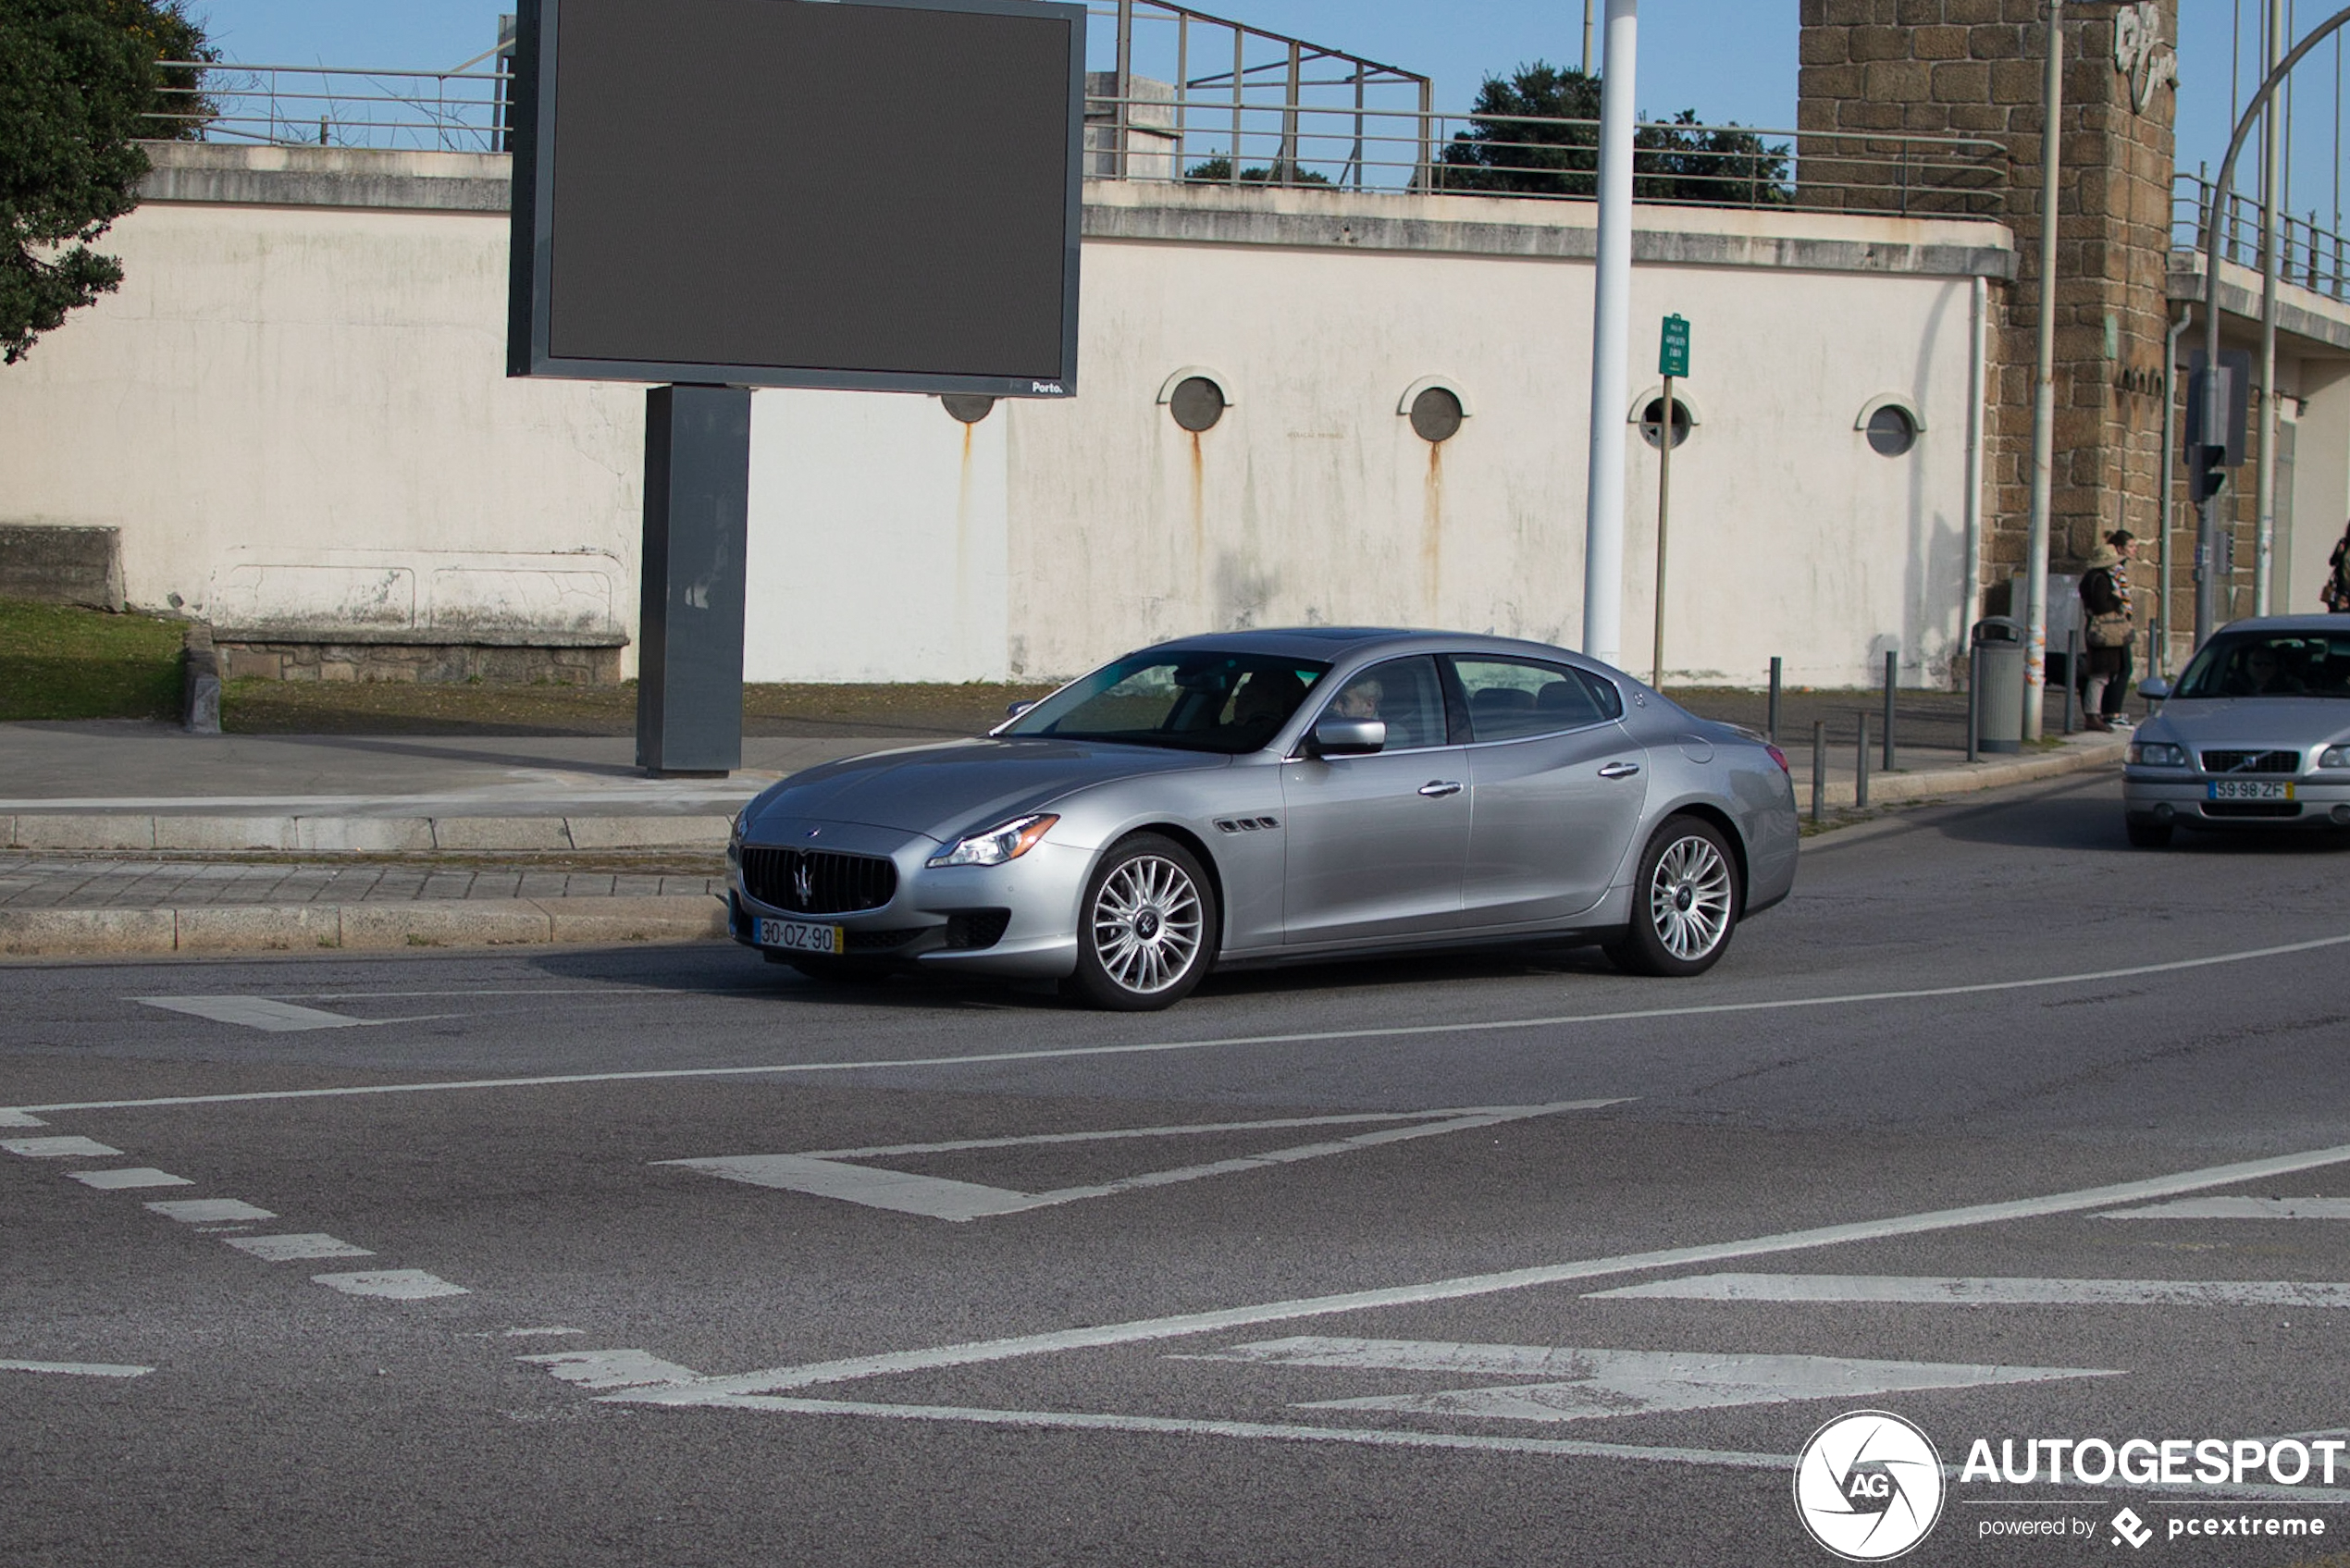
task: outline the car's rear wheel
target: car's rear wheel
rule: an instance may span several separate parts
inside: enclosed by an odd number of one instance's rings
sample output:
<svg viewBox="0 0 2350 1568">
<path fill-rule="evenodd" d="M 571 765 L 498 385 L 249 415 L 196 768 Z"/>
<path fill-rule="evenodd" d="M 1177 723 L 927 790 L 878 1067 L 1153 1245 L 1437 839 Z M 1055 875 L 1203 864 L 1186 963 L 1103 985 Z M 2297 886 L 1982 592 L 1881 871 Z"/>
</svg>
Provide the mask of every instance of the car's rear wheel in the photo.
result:
<svg viewBox="0 0 2350 1568">
<path fill-rule="evenodd" d="M 1078 964 L 1070 988 L 1097 1006 L 1116 1010 L 1155 1010 L 1172 1006 L 1196 987 L 1211 964 L 1218 923 L 1213 886 L 1196 858 L 1180 844 L 1162 835 L 1143 833 L 1119 843 L 1105 855 L 1087 883 L 1079 916 Z"/>
<path fill-rule="evenodd" d="M 2132 846 L 2143 849 L 2157 849 L 2166 847 L 2172 842 L 2174 828 L 2171 823 L 2128 821 L 2125 825 L 2128 840 Z"/>
<path fill-rule="evenodd" d="M 1642 851 L 1634 883 L 1631 922 L 1624 937 L 1605 949 L 1612 962 L 1626 972 L 1664 977 L 1691 977 L 1711 969 L 1729 945 L 1739 913 L 1741 895 L 1732 848 L 1719 828 L 1694 816 L 1676 816 L 1660 826 Z"/>
</svg>

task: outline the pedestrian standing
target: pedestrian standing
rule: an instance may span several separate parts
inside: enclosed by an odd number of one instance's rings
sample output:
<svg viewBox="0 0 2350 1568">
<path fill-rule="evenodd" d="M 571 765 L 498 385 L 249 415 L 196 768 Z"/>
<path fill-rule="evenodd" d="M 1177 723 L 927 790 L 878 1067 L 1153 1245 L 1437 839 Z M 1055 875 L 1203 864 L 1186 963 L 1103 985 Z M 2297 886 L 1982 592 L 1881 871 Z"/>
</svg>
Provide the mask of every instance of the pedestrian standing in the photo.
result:
<svg viewBox="0 0 2350 1568">
<path fill-rule="evenodd" d="M 2122 711 L 2133 667 L 2133 646 L 2136 632 L 2128 568 L 2137 548 L 2134 537 L 2125 530 L 2114 530 L 2091 554 L 2078 589 L 2085 615 L 2084 633 L 2085 652 L 2083 704 L 2086 727 L 2097 731 L 2109 731 L 2130 724 Z"/>
<path fill-rule="evenodd" d="M 2350 527 L 2345 527 L 2344 537 L 2335 547 L 2331 556 L 2328 578 L 2321 591 L 2321 599 L 2327 610 L 2335 613 L 2350 613 Z"/>
</svg>

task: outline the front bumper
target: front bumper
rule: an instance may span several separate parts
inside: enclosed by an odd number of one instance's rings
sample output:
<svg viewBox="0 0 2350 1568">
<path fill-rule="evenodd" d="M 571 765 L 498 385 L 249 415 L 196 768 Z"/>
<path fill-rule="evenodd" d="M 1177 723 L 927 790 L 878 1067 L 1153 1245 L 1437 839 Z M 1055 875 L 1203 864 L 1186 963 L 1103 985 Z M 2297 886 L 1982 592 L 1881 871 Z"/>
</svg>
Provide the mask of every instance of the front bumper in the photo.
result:
<svg viewBox="0 0 2350 1568">
<path fill-rule="evenodd" d="M 730 932 L 738 943 L 754 947 L 760 918 L 840 926 L 846 934 L 848 960 L 1036 980 L 1066 978 L 1077 968 L 1076 913 L 1093 858 L 1088 852 L 1045 841 L 1004 866 L 931 868 L 925 862 L 942 847 L 928 836 L 856 824 L 784 821 L 764 823 L 746 840 L 746 848 L 810 848 L 889 858 L 897 870 L 896 888 L 884 905 L 856 911 L 798 910 L 752 895 L 740 862 L 728 866 Z"/>
<path fill-rule="evenodd" d="M 2293 800 L 2279 802 L 2213 801 L 2208 796 L 2215 777 L 2183 769 L 2125 768 L 2123 796 L 2125 814 L 2131 821 L 2204 828 L 2350 828 L 2350 776 L 2336 771 L 2275 780 L 2293 785 Z"/>
</svg>

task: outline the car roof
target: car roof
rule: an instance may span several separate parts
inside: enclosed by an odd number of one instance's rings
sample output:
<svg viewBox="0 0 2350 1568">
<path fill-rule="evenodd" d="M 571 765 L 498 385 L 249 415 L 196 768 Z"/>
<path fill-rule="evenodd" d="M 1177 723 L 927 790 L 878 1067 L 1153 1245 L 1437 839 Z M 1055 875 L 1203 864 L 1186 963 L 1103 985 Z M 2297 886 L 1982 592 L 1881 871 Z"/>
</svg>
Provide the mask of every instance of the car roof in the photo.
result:
<svg viewBox="0 0 2350 1568">
<path fill-rule="evenodd" d="M 2350 636 L 2350 617 L 2323 612 L 2245 618 L 2229 623 L 2217 629 L 2220 634 L 2247 632 L 2294 633 L 2317 633 L 2338 632 Z"/>
<path fill-rule="evenodd" d="M 1369 656 L 1385 656 L 1421 651 L 1486 652 L 1589 663 L 1586 657 L 1549 644 L 1494 636 L 1425 629 L 1348 626 L 1308 626 L 1251 629 L 1174 639 L 1140 651 L 1253 653 L 1335 663 Z"/>
</svg>

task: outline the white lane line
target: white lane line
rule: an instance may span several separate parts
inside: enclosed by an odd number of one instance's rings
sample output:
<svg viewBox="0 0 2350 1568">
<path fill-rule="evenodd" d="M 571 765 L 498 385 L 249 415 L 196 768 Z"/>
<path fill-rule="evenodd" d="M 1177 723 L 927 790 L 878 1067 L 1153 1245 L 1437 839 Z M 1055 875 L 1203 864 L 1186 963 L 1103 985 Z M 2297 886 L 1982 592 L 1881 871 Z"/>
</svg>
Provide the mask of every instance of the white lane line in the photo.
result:
<svg viewBox="0 0 2350 1568">
<path fill-rule="evenodd" d="M 1354 1410 L 1543 1422 L 1555 1422 L 1824 1399 L 1854 1400 L 1889 1393 L 2121 1376 L 2117 1370 L 1879 1361 L 1808 1355 L 1661 1352 L 1309 1337 L 1296 1337 L 1174 1359 L 1237 1362 L 1276 1365 L 1541 1379 L 1538 1381 L 1305 1402 L 1302 1409 Z"/>
<path fill-rule="evenodd" d="M 362 1027 L 387 1020 L 363 1019 L 258 996 L 241 995 L 141 996 L 130 999 L 147 1006 L 218 1022 L 246 1026 L 266 1031 L 278 1032 Z"/>
<path fill-rule="evenodd" d="M 952 1179 L 846 1164 L 816 1155 L 770 1154 L 659 1161 L 736 1181 L 847 1201 L 866 1206 L 956 1222 L 1021 1212 L 1340 1154 L 1391 1143 L 1490 1127 L 1547 1115 L 1621 1104 L 1622 1100 L 1591 1100 L 1491 1109 L 1422 1125 L 1385 1129 L 1349 1137 L 1132 1176 L 1107 1182 L 1032 1193 Z M 1126 1136 L 1163 1136 L 1197 1129 L 1151 1129 L 1098 1134 L 1055 1134 L 1034 1139 L 975 1141 L 954 1147 L 1001 1147 L 1033 1142 L 1059 1142 Z M 1298 1123 L 1228 1124 L 1203 1130 L 1215 1131 Z M 904 1153 L 930 1152 L 936 1146 L 905 1145 Z"/>
<path fill-rule="evenodd" d="M 273 1212 L 233 1198 L 216 1199 L 160 1201 L 144 1204 L 147 1209 L 182 1223 L 204 1224 L 265 1220 L 278 1217 Z"/>
<path fill-rule="evenodd" d="M 0 1150 L 11 1154 L 33 1158 L 85 1157 L 118 1156 L 122 1151 L 86 1137 L 75 1136 L 53 1136 L 48 1137 L 0 1140 Z"/>
<path fill-rule="evenodd" d="M 587 1331 L 572 1327 L 549 1326 L 512 1327 L 498 1332 L 494 1337 L 508 1338 L 544 1338 L 582 1336 Z M 467 1337 L 493 1337 L 486 1334 Z"/>
<path fill-rule="evenodd" d="M 1042 1134 L 803 1152 L 803 1157 L 834 1160 L 857 1160 L 903 1155 L 1031 1146 L 1282 1130 L 1310 1127 L 1391 1123 L 1513 1113 L 1525 1107 L 1471 1106 L 1394 1113 L 1368 1113 Z M 1561 1103 L 1545 1108 L 1553 1110 L 1602 1108 L 1626 1102 L 1619 1098 Z"/>
<path fill-rule="evenodd" d="M 96 1190 L 118 1190 L 194 1185 L 192 1180 L 152 1167 L 129 1167 L 107 1170 L 77 1171 L 68 1173 L 70 1179 Z"/>
<path fill-rule="evenodd" d="M 625 1349 L 613 1351 L 562 1352 L 520 1356 L 519 1361 L 543 1365 L 558 1378 L 594 1390 L 681 1384 L 694 1381 L 699 1375 L 688 1369 L 658 1358 L 642 1350 Z"/>
<path fill-rule="evenodd" d="M 1661 1281 L 1590 1293 L 1594 1299 L 1649 1299 L 1731 1302 L 1919 1304 L 2248 1306 L 2320 1309 L 2350 1307 L 2350 1284 L 2333 1282 L 1788 1275 L 1725 1273 Z"/>
<path fill-rule="evenodd" d="M 21 1111 L 10 1109 L 0 1109 L 0 1128 L 19 1129 L 42 1127 L 47 1125 L 43 1119 Z"/>
<path fill-rule="evenodd" d="M 130 1378 L 146 1375 L 154 1371 L 154 1367 L 106 1364 L 57 1363 L 22 1360 L 0 1359 L 0 1371 L 6 1371 L 108 1378 Z"/>
<path fill-rule="evenodd" d="M 320 1258 L 373 1256 L 373 1253 L 323 1233 L 292 1233 L 285 1234 L 226 1238 L 226 1244 L 269 1263 Z"/>
<path fill-rule="evenodd" d="M 1902 1002 L 2101 983 L 2298 955 L 2350 945 L 2350 933 L 2287 945 L 2111 969 L 1928 988 L 1441 1024 L 1361 1027 L 1311 1031 L 1077 1047 L 1042 1048 L 949 1056 L 716 1068 L 653 1069 L 253 1092 L 23 1105 L 18 1109 L 43 1113 L 253 1103 L 277 1101 L 755 1076 L 895 1070 L 1189 1052 L 1233 1047 L 1480 1033 Z"/>
<path fill-rule="evenodd" d="M 2223 1196 L 2183 1200 L 2150 1206 L 2106 1212 L 2094 1217 L 2108 1219 L 2242 1219 L 2263 1220 L 2350 1220 L 2350 1199 L 2332 1197 L 2289 1198 Z"/>
<path fill-rule="evenodd" d="M 1611 1256 L 1394 1287 L 1382 1288 L 768 1369 L 714 1379 L 653 1398 L 686 1403 L 893 1374 L 993 1362 L 1071 1350 L 1144 1342 L 1313 1316 L 1474 1297 L 1591 1278 L 2006 1222 L 2157 1199 L 2350 1162 L 2350 1144 L 2032 1198 L 1990 1203 L 1700 1245 Z"/>
<path fill-rule="evenodd" d="M 1609 1459 L 1778 1471 L 1791 1471 L 1795 1456 L 1561 1439 L 1215 1420 L 1197 1420 L 1070 1412 L 1019 1411 L 930 1405 L 909 1405 L 768 1396 L 739 1396 L 720 1402 L 724 1409 L 796 1414 L 839 1415 L 1071 1430 L 1191 1435 L 1503 1453 Z M 657 1386 L 600 1396 L 602 1402 L 667 1402 Z"/>
<path fill-rule="evenodd" d="M 423 1270 L 404 1269 L 312 1276 L 314 1281 L 347 1294 L 397 1300 L 418 1300 L 468 1293 L 467 1289 L 456 1286 Z"/>
</svg>

